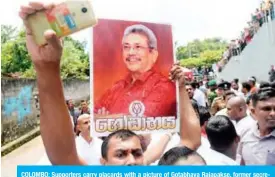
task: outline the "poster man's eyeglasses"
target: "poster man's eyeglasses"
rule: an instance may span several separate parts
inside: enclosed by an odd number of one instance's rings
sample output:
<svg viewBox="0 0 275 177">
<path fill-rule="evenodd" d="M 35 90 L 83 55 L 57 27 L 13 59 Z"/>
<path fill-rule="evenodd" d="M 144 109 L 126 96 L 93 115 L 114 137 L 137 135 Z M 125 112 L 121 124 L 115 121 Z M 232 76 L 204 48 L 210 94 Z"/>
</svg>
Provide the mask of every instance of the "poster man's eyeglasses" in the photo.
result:
<svg viewBox="0 0 275 177">
<path fill-rule="evenodd" d="M 136 52 L 140 52 L 146 49 L 152 49 L 149 47 L 147 47 L 139 45 L 132 46 L 128 45 L 124 45 L 122 46 L 123 50 L 124 51 L 128 52 L 132 49 Z"/>
</svg>

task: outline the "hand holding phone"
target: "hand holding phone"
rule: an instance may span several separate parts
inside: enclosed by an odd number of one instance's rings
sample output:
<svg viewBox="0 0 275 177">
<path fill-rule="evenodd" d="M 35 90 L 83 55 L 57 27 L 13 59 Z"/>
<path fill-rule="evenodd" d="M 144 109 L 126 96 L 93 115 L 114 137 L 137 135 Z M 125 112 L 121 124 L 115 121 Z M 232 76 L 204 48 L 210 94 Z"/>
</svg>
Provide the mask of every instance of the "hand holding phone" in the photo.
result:
<svg viewBox="0 0 275 177">
<path fill-rule="evenodd" d="M 44 37 L 44 32 L 49 29 L 51 29 L 55 31 L 58 37 L 62 37 L 67 36 L 83 29 L 93 26 L 97 24 L 97 19 L 95 16 L 91 3 L 87 0 L 67 0 L 62 2 L 61 2 L 53 7 L 52 9 L 40 11 L 34 14 L 30 15 L 27 19 L 28 23 L 34 37 L 36 44 L 41 45 L 46 44 L 46 41 Z"/>
</svg>

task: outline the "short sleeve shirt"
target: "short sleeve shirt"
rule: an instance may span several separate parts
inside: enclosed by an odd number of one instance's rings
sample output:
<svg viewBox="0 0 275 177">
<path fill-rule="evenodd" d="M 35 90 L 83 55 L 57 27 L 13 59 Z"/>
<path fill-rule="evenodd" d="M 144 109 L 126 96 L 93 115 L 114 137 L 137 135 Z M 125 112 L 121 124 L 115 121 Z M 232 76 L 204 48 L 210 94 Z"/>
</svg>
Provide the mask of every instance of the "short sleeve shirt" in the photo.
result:
<svg viewBox="0 0 275 177">
<path fill-rule="evenodd" d="M 247 165 L 275 165 L 275 130 L 274 130 L 268 135 L 264 136 L 260 136 L 260 132 L 259 131 L 257 122 L 255 122 L 251 128 L 241 139 L 239 152 L 246 166 Z"/>
</svg>

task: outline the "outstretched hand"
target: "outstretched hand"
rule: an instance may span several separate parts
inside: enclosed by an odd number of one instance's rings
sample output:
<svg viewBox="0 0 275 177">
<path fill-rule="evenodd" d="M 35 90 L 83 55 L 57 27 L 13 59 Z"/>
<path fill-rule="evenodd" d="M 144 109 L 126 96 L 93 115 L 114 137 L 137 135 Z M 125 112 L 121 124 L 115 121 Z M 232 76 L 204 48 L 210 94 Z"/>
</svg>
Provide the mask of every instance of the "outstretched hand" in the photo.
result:
<svg viewBox="0 0 275 177">
<path fill-rule="evenodd" d="M 185 86 L 185 78 L 186 80 L 185 76 L 186 77 L 181 66 L 180 66 L 179 62 L 178 62 L 174 64 L 169 74 L 169 78 L 173 81 L 178 81 L 179 85 L 180 88 Z"/>
<path fill-rule="evenodd" d="M 56 5 L 52 4 L 47 4 L 36 2 L 30 2 L 29 5 L 23 6 L 21 6 L 19 13 L 19 15 L 23 21 L 26 29 L 26 43 L 28 51 L 34 64 L 35 68 L 39 67 L 39 69 L 49 69 L 52 67 L 57 68 L 59 69 L 62 52 L 62 43 L 53 30 L 48 30 L 44 32 L 44 36 L 46 40 L 47 44 L 42 46 L 37 45 L 34 39 L 34 38 L 30 25 L 27 20 L 27 19 L 30 15 L 34 14 L 39 11 L 52 9 Z"/>
</svg>

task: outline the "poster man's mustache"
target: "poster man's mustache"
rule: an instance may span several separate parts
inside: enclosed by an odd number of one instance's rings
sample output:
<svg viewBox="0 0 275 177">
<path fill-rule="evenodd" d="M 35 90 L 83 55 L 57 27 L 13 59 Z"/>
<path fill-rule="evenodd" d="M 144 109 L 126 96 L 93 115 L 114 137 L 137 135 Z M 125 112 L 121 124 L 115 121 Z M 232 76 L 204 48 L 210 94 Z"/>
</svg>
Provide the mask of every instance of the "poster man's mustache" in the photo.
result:
<svg viewBox="0 0 275 177">
<path fill-rule="evenodd" d="M 139 61 L 141 61 L 141 59 L 139 58 L 128 57 L 127 56 L 126 61 L 131 61 L 133 59 Z"/>
</svg>

